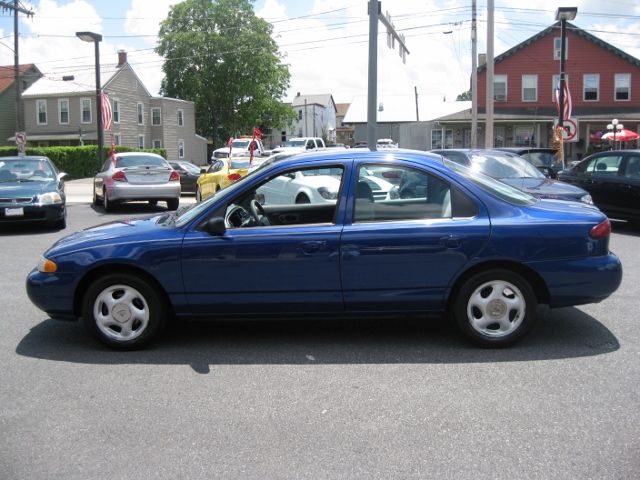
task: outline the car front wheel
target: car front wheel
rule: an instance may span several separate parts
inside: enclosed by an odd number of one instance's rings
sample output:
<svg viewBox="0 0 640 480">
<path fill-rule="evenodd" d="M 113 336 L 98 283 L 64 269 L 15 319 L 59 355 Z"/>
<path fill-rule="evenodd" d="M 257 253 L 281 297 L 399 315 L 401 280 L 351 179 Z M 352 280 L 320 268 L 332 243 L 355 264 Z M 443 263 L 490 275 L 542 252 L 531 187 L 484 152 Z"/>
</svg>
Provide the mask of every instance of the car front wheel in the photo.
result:
<svg viewBox="0 0 640 480">
<path fill-rule="evenodd" d="M 125 274 L 109 274 L 95 281 L 90 285 L 84 297 L 82 317 L 85 326 L 90 333 L 100 341 L 112 348 L 120 350 L 129 350 L 141 348 L 147 344 L 160 332 L 166 320 L 166 313 L 167 309 L 163 298 L 154 288 L 135 275 Z"/>
<path fill-rule="evenodd" d="M 502 347 L 510 345 L 524 336 L 534 325 L 537 301 L 533 290 L 528 282 L 521 276 L 511 271 L 500 269 L 495 269 L 479 273 L 471 277 L 461 286 L 456 295 L 453 308 L 456 321 L 463 334 L 473 342 L 484 347 Z"/>
</svg>

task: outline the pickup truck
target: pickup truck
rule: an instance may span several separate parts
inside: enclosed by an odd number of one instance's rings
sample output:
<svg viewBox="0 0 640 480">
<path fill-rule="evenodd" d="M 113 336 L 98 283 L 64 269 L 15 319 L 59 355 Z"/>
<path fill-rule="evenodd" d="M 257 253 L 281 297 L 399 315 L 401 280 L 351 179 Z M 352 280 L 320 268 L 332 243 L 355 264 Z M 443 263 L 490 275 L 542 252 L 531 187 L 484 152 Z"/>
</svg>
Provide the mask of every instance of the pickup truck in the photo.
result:
<svg viewBox="0 0 640 480">
<path fill-rule="evenodd" d="M 295 137 L 288 140 L 283 146 L 274 148 L 271 153 L 274 154 L 284 152 L 293 152 L 312 151 L 323 150 L 326 148 L 323 139 L 318 137 Z"/>
<path fill-rule="evenodd" d="M 231 151 L 231 157 L 250 157 L 250 148 L 251 142 L 256 142 L 256 147 L 253 153 L 254 157 L 262 156 L 265 151 L 261 140 L 250 137 L 242 137 L 232 140 Z M 229 157 L 230 149 L 228 145 L 214 150 L 209 163 L 211 163 L 216 159 Z"/>
</svg>

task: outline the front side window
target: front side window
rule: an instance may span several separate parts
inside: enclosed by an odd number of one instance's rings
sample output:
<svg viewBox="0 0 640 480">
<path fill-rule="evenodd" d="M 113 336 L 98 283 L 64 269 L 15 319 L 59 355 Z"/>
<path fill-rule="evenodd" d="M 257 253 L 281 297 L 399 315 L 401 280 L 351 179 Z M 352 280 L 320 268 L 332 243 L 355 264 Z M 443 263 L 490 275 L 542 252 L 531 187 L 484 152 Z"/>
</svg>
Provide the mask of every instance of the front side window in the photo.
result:
<svg viewBox="0 0 640 480">
<path fill-rule="evenodd" d="M 494 75 L 494 100 L 496 101 L 503 102 L 507 100 L 507 75 Z"/>
<path fill-rule="evenodd" d="M 621 155 L 617 155 L 605 155 L 592 159 L 586 166 L 586 172 L 598 176 L 616 176 L 622 159 Z"/>
<path fill-rule="evenodd" d="M 81 106 L 81 116 L 82 120 L 81 120 L 83 124 L 87 124 L 92 122 L 91 99 L 89 98 L 80 98 Z"/>
<path fill-rule="evenodd" d="M 631 74 L 615 74 L 615 97 L 614 97 L 616 101 L 626 101 L 630 100 Z"/>
<path fill-rule="evenodd" d="M 69 99 L 58 99 L 59 115 L 59 123 L 65 125 L 69 124 Z"/>
<path fill-rule="evenodd" d="M 37 117 L 37 121 L 38 125 L 46 125 L 47 123 L 47 101 L 45 100 L 37 100 L 36 103 Z"/>
<path fill-rule="evenodd" d="M 597 101 L 599 98 L 599 74 L 585 74 L 583 77 L 583 99 L 586 101 Z"/>
<path fill-rule="evenodd" d="M 398 165 L 364 165 L 359 168 L 358 180 L 354 197 L 354 223 L 378 221 L 395 221 L 416 220 L 451 217 L 451 188 L 449 183 L 425 171 Z"/>
<path fill-rule="evenodd" d="M 537 86 L 538 76 L 534 74 L 532 75 L 522 75 L 522 102 L 533 102 L 537 101 Z"/>
</svg>

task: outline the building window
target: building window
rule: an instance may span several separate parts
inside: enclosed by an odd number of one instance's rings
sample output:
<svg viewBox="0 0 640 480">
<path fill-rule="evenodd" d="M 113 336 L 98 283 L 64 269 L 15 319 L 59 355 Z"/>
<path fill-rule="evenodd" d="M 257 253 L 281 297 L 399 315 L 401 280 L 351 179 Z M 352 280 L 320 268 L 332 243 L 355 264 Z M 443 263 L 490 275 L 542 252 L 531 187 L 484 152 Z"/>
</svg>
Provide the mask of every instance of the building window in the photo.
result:
<svg viewBox="0 0 640 480">
<path fill-rule="evenodd" d="M 120 102 L 117 100 L 113 100 L 112 103 L 113 119 L 113 123 L 118 124 L 120 123 L 120 107 L 119 109 Z"/>
<path fill-rule="evenodd" d="M 586 101 L 599 101 L 599 74 L 585 74 L 583 77 L 583 99 Z"/>
<path fill-rule="evenodd" d="M 281 131 L 281 142 L 286 142 L 287 138 L 287 134 L 286 133 L 288 132 L 284 131 Z"/>
<path fill-rule="evenodd" d="M 69 99 L 59 99 L 58 101 L 59 119 L 59 123 L 65 125 L 69 124 Z"/>
<path fill-rule="evenodd" d="M 40 125 L 46 125 L 47 123 L 47 104 L 46 100 L 37 100 L 36 102 L 37 118 L 37 124 Z"/>
<path fill-rule="evenodd" d="M 554 60 L 560 60 L 561 54 L 561 37 L 555 37 L 554 39 L 553 56 Z M 568 59 L 569 40 L 570 39 L 565 37 L 565 60 Z"/>
<path fill-rule="evenodd" d="M 151 109 L 152 123 L 153 126 L 160 126 L 161 124 L 161 109 L 157 107 L 155 107 Z"/>
<path fill-rule="evenodd" d="M 115 133 L 114 136 L 114 143 L 116 146 L 120 146 L 122 145 L 121 138 L 121 134 L 119 133 Z"/>
<path fill-rule="evenodd" d="M 630 92 L 631 78 L 631 74 L 615 74 L 615 94 L 614 99 L 617 101 L 626 101 L 630 100 Z"/>
<path fill-rule="evenodd" d="M 494 75 L 494 101 L 505 102 L 507 99 L 507 75 Z"/>
<path fill-rule="evenodd" d="M 145 139 L 144 135 L 138 135 L 138 146 L 140 149 L 144 149 L 145 147 Z"/>
<path fill-rule="evenodd" d="M 143 103 L 138 102 L 140 103 L 137 103 L 137 117 L 138 125 L 144 125 L 144 107 Z"/>
<path fill-rule="evenodd" d="M 534 126 L 530 125 L 524 126 L 518 126 L 514 128 L 514 146 L 535 146 Z"/>
<path fill-rule="evenodd" d="M 177 112 L 177 124 L 179 127 L 183 127 L 184 125 L 184 114 L 182 109 L 178 109 Z"/>
<path fill-rule="evenodd" d="M 162 141 L 159 139 L 154 139 L 153 142 L 153 148 L 162 148 Z"/>
<path fill-rule="evenodd" d="M 522 75 L 522 102 L 533 102 L 537 101 L 537 84 L 538 76 L 534 74 L 532 75 Z"/>
<path fill-rule="evenodd" d="M 556 74 L 552 76 L 552 101 L 556 101 L 556 89 L 559 88 L 559 84 L 560 76 Z M 570 76 L 565 73 L 565 83 L 567 86 L 568 89 L 569 87 L 569 77 Z"/>
<path fill-rule="evenodd" d="M 91 98 L 80 98 L 81 106 L 81 123 L 88 124 L 92 122 L 91 102 Z"/>
<path fill-rule="evenodd" d="M 178 141 L 178 157 L 181 159 L 183 159 L 185 155 L 185 151 L 184 140 L 180 139 Z"/>
<path fill-rule="evenodd" d="M 453 130 L 449 129 L 439 129 L 435 130 L 431 130 L 431 149 L 449 148 L 453 148 Z"/>
<path fill-rule="evenodd" d="M 503 126 L 495 126 L 494 129 L 494 147 L 504 147 L 505 145 L 505 127 Z"/>
<path fill-rule="evenodd" d="M 300 110 L 298 112 L 298 120 L 302 120 L 303 112 L 304 111 Z"/>
</svg>

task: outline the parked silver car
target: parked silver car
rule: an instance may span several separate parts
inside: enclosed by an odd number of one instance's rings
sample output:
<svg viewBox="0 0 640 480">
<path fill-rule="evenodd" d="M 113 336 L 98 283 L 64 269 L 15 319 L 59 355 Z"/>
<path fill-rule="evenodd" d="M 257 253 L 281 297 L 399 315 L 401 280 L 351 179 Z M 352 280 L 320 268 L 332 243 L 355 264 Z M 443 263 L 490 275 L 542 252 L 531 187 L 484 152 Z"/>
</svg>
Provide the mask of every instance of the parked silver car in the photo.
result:
<svg viewBox="0 0 640 480">
<path fill-rule="evenodd" d="M 172 168 L 164 158 L 157 154 L 142 152 L 122 152 L 108 158 L 94 178 L 93 187 L 93 205 L 104 205 L 105 211 L 111 211 L 114 204 L 132 201 L 147 201 L 153 205 L 160 201 L 165 201 L 169 210 L 174 210 L 178 209 L 181 192 L 180 177 L 178 172 Z"/>
</svg>

